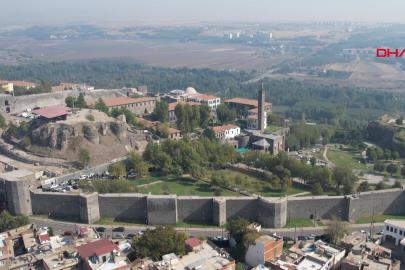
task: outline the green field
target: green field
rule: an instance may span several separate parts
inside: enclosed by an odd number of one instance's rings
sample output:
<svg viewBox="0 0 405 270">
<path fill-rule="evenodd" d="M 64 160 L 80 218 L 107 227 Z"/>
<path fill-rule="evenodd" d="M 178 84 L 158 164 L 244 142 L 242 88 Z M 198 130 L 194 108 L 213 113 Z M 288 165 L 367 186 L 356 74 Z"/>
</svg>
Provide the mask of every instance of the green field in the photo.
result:
<svg viewBox="0 0 405 270">
<path fill-rule="evenodd" d="M 266 128 L 266 131 L 270 132 L 274 132 L 282 128 L 282 127 L 270 124 L 268 124 Z"/>
<path fill-rule="evenodd" d="M 405 220 L 405 215 L 375 215 L 374 217 L 370 216 L 362 217 L 356 220 L 356 223 L 359 224 L 365 224 L 370 223 L 373 221 L 379 223 L 383 222 L 388 219 Z"/>
<path fill-rule="evenodd" d="M 255 176 L 251 174 L 245 174 L 237 171 L 229 170 L 223 170 L 228 177 L 232 179 L 231 183 L 232 187 L 233 187 L 253 193 L 268 197 L 277 197 L 287 195 L 291 195 L 296 194 L 307 191 L 307 190 L 301 188 L 294 185 L 291 188 L 287 193 L 282 192 L 272 189 L 271 185 L 263 179 L 259 177 Z"/>
<path fill-rule="evenodd" d="M 209 196 L 214 196 L 214 190 L 207 182 L 198 181 L 188 178 L 180 178 L 176 179 L 170 179 L 162 180 L 162 182 L 150 185 L 146 187 L 140 187 L 139 190 L 140 193 L 157 195 L 170 194 L 182 195 Z M 223 196 L 240 196 L 240 194 L 224 189 L 222 195 Z"/>
<path fill-rule="evenodd" d="M 332 147 L 329 147 L 327 154 L 328 159 L 336 165 L 336 166 L 341 167 L 347 167 L 352 169 L 363 170 L 363 171 L 367 170 L 367 166 L 364 164 L 360 162 L 360 155 L 357 151 L 350 148 L 346 148 L 340 149 Z"/>
</svg>

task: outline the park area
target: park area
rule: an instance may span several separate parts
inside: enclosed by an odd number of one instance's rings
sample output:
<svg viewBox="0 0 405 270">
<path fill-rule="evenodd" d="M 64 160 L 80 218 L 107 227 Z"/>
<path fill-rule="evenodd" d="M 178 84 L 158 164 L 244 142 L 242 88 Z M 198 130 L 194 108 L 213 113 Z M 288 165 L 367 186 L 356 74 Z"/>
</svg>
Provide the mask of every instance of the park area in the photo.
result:
<svg viewBox="0 0 405 270">
<path fill-rule="evenodd" d="M 255 194 L 268 197 L 275 197 L 307 193 L 308 191 L 299 185 L 293 184 L 284 191 L 279 188 L 275 189 L 270 181 L 256 175 L 244 173 L 226 169 L 228 170 L 220 170 L 212 172 L 210 178 L 218 181 L 202 180 L 197 180 L 187 176 L 179 177 L 149 176 L 141 178 L 114 180 L 99 180 L 85 181 L 81 183 L 81 188 L 85 191 L 96 191 L 100 193 L 137 193 L 157 195 L 165 195 L 172 194 L 180 196 L 202 196 L 206 197 L 217 196 L 246 196 L 251 194 Z"/>
<path fill-rule="evenodd" d="M 358 170 L 367 171 L 368 169 L 367 165 L 361 162 L 361 155 L 358 150 L 351 148 L 347 146 L 340 147 L 337 145 L 330 145 L 328 148 L 327 152 L 327 156 L 329 160 L 337 166 L 340 167 L 345 167 L 350 168 L 354 170 Z"/>
</svg>

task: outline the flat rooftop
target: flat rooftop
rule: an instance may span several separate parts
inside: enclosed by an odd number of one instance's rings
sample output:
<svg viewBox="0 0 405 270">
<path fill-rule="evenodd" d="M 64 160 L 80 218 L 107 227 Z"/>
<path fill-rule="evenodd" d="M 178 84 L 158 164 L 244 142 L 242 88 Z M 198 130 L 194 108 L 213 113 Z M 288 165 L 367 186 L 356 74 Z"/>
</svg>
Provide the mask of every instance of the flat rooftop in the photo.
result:
<svg viewBox="0 0 405 270">
<path fill-rule="evenodd" d="M 227 265 L 233 262 L 233 259 L 228 256 L 219 254 L 217 250 L 216 250 L 206 242 L 204 242 L 201 249 L 195 252 L 191 252 L 188 254 L 182 257 L 179 261 L 174 267 L 175 270 L 183 270 L 188 268 L 192 269 L 192 267 L 202 266 L 198 269 L 211 270 L 215 270 L 224 268 Z"/>
<path fill-rule="evenodd" d="M 401 227 L 405 228 L 405 220 L 399 220 L 387 219 L 389 220 L 385 220 L 384 223 L 389 225 L 398 226 L 396 227 Z"/>
</svg>

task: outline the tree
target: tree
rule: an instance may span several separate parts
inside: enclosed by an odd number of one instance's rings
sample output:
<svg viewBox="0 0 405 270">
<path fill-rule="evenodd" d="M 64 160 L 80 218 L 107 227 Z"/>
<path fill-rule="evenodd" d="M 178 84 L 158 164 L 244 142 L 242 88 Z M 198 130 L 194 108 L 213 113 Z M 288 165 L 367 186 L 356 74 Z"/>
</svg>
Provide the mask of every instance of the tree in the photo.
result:
<svg viewBox="0 0 405 270">
<path fill-rule="evenodd" d="M 399 117 L 401 118 L 396 119 L 396 121 L 395 121 L 397 125 L 402 125 L 404 120 L 403 116 Z"/>
<path fill-rule="evenodd" d="M 168 122 L 169 118 L 169 109 L 168 105 L 166 101 L 157 101 L 156 104 L 154 111 L 153 111 L 151 116 L 154 121 L 159 121 L 163 123 L 164 123 Z"/>
<path fill-rule="evenodd" d="M 6 121 L 3 115 L 1 113 L 0 116 L 0 128 L 5 128 L 7 125 Z"/>
<path fill-rule="evenodd" d="M 139 177 L 142 177 L 148 174 L 148 172 L 149 166 L 147 162 L 145 162 L 139 154 L 135 152 L 131 152 L 127 160 L 126 166 L 128 171 L 133 170 L 135 170 Z"/>
<path fill-rule="evenodd" d="M 380 181 L 379 184 L 378 182 L 375 188 L 375 190 L 383 190 L 387 188 L 387 186 L 384 181 Z"/>
<path fill-rule="evenodd" d="M 398 170 L 398 166 L 392 163 L 390 163 L 387 167 L 387 172 L 391 174 L 391 176 L 396 173 L 397 173 Z"/>
<path fill-rule="evenodd" d="M 312 185 L 312 189 L 311 190 L 313 195 L 319 195 L 323 194 L 323 190 L 321 184 L 318 182 L 317 182 Z"/>
<path fill-rule="evenodd" d="M 333 169 L 332 178 L 335 183 L 336 187 L 336 191 L 339 191 L 341 186 L 343 186 L 343 190 L 344 194 L 349 194 L 353 191 L 354 185 L 357 181 L 357 177 L 353 174 L 352 170 L 346 167 L 336 167 Z"/>
<path fill-rule="evenodd" d="M 315 166 L 317 161 L 316 157 L 311 157 L 310 160 L 310 164 L 313 166 Z"/>
<path fill-rule="evenodd" d="M 229 221 L 226 225 L 226 227 L 230 235 L 236 242 L 236 246 L 231 249 L 231 256 L 239 261 L 244 261 L 245 255 L 249 245 L 253 244 L 259 235 L 256 230 L 249 229 L 249 221 L 241 218 L 237 218 Z"/>
<path fill-rule="evenodd" d="M 211 140 L 214 140 L 215 138 L 215 132 L 210 128 L 206 128 L 203 133 L 203 136 Z"/>
<path fill-rule="evenodd" d="M 220 104 L 217 108 L 217 110 L 216 111 L 218 120 L 223 124 L 225 124 L 235 120 L 236 116 L 236 112 L 228 107 L 228 106 L 224 104 Z"/>
<path fill-rule="evenodd" d="M 96 109 L 107 114 L 109 113 L 109 109 L 104 102 L 102 98 L 99 98 L 95 105 L 95 109 Z"/>
<path fill-rule="evenodd" d="M 401 174 L 404 178 L 405 176 L 405 165 L 402 165 L 401 168 Z"/>
<path fill-rule="evenodd" d="M 335 217 L 333 217 L 325 230 L 325 233 L 330 236 L 331 242 L 332 244 L 337 245 L 344 237 L 346 235 L 349 233 L 348 225 Z"/>
<path fill-rule="evenodd" d="M 156 125 L 155 129 L 156 135 L 157 135 L 162 138 L 168 138 L 169 136 L 169 128 L 166 124 L 162 124 L 160 123 Z"/>
<path fill-rule="evenodd" d="M 83 148 L 81 148 L 79 152 L 79 160 L 82 167 L 85 167 L 89 165 L 90 163 L 90 154 L 88 150 Z"/>
<path fill-rule="evenodd" d="M 72 96 L 69 96 L 65 98 L 65 103 L 67 107 L 73 108 L 75 106 L 76 98 Z"/>
<path fill-rule="evenodd" d="M 17 228 L 23 226 L 27 225 L 29 224 L 29 220 L 27 216 L 13 216 L 8 212 L 4 210 L 4 211 L 0 213 L 0 232 L 2 232 Z"/>
<path fill-rule="evenodd" d="M 402 184 L 400 180 L 396 180 L 392 187 L 393 188 L 402 188 Z"/>
<path fill-rule="evenodd" d="M 370 190 L 370 186 L 368 182 L 366 181 L 362 181 L 364 182 L 361 182 L 357 189 L 358 192 L 365 192 Z"/>
<path fill-rule="evenodd" d="M 117 178 L 121 178 L 127 175 L 126 169 L 122 162 L 118 162 L 111 165 L 110 169 L 110 173 Z"/>
<path fill-rule="evenodd" d="M 384 170 L 386 169 L 384 164 L 378 161 L 376 162 L 375 162 L 374 166 L 374 170 L 380 172 L 386 171 Z"/>
<path fill-rule="evenodd" d="M 83 92 L 82 94 L 81 92 L 76 100 L 75 105 L 76 108 L 86 108 L 87 106 L 84 96 Z"/>
<path fill-rule="evenodd" d="M 204 105 L 200 106 L 198 106 L 200 114 L 200 127 L 203 128 L 207 128 L 210 120 L 211 118 L 211 110 L 208 106 Z"/>
<path fill-rule="evenodd" d="M 154 260 L 160 260 L 163 255 L 170 253 L 174 253 L 179 256 L 183 256 L 186 252 L 184 243 L 187 238 L 186 234 L 182 232 L 178 232 L 171 226 L 158 226 L 153 230 L 149 229 L 141 236 L 135 237 L 133 241 L 132 246 L 138 258 L 143 258 L 148 257 Z"/>
</svg>

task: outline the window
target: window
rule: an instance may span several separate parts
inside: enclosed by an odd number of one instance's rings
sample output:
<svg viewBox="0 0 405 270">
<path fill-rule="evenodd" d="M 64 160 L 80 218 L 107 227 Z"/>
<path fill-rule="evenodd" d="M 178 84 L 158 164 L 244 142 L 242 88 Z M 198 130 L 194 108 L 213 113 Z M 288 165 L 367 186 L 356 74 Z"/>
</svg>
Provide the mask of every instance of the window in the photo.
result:
<svg viewBox="0 0 405 270">
<path fill-rule="evenodd" d="M 401 231 L 400 229 L 399 234 L 402 235 L 403 233 L 402 229 Z"/>
<path fill-rule="evenodd" d="M 386 231 L 389 231 L 389 226 L 386 226 Z"/>
<path fill-rule="evenodd" d="M 393 232 L 393 227 L 390 227 L 390 232 Z"/>
<path fill-rule="evenodd" d="M 395 227 L 394 232 L 395 233 L 397 233 L 397 229 Z"/>
</svg>

